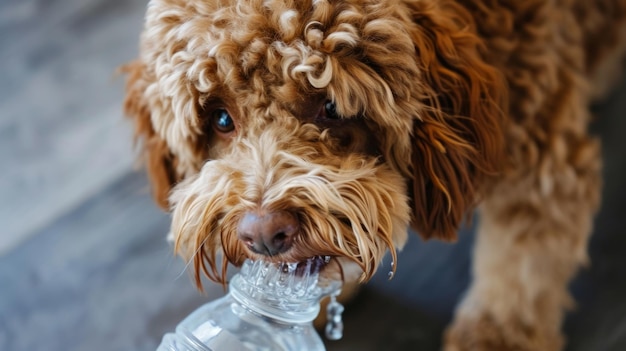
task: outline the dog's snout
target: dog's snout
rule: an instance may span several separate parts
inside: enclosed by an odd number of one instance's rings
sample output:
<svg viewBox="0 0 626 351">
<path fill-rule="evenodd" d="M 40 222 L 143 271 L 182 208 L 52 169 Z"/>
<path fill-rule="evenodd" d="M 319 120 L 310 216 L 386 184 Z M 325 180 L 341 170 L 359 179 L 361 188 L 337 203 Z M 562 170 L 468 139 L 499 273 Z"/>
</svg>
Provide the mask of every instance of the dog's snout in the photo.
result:
<svg viewBox="0 0 626 351">
<path fill-rule="evenodd" d="M 241 219 L 239 223 L 237 232 L 239 239 L 245 243 L 253 252 L 269 256 L 273 256 L 286 251 L 292 246 L 293 238 L 299 229 L 299 223 L 297 218 L 291 213 L 287 211 L 279 211 L 260 214 L 252 212 L 247 212 Z"/>
</svg>

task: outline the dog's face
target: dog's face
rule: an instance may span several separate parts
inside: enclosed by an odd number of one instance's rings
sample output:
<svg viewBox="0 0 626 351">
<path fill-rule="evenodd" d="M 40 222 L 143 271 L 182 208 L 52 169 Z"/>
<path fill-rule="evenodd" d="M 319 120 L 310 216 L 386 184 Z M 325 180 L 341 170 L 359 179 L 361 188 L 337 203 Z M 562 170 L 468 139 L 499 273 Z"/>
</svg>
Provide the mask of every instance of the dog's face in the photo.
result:
<svg viewBox="0 0 626 351">
<path fill-rule="evenodd" d="M 358 265 L 364 279 L 371 277 L 384 254 L 405 244 L 409 223 L 427 237 L 451 238 L 465 212 L 474 204 L 479 183 L 492 169 L 500 148 L 499 137 L 500 80 L 496 72 L 479 58 L 476 37 L 458 24 L 463 12 L 418 2 L 408 5 L 390 1 L 262 1 L 152 0 L 149 6 L 139 61 L 127 67 L 130 73 L 125 111 L 135 118 L 138 134 L 144 138 L 147 161 L 157 200 L 173 212 L 172 230 L 178 251 L 214 280 L 223 279 L 226 260 L 238 265 L 247 257 L 298 263 L 312 257 L 328 257 Z"/>
</svg>

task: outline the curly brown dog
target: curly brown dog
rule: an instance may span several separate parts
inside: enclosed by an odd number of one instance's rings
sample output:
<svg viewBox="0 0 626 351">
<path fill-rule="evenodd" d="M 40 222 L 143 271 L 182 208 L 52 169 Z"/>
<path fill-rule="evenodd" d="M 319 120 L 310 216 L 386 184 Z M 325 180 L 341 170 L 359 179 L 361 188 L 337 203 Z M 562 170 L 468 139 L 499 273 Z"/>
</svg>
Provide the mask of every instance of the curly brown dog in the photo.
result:
<svg viewBox="0 0 626 351">
<path fill-rule="evenodd" d="M 346 279 L 369 280 L 386 252 L 394 256 L 407 240 L 409 226 L 423 237 L 454 241 L 458 228 L 477 206 L 480 214 L 472 283 L 445 337 L 445 350 L 559 350 L 565 345 L 560 329 L 564 312 L 572 303 L 567 290 L 568 281 L 587 259 L 586 249 L 601 188 L 599 143 L 587 134 L 590 102 L 605 95 L 619 75 L 626 46 L 626 0 L 196 0 L 153 0 L 149 3 L 139 59 L 125 67 L 129 75 L 125 110 L 135 121 L 157 202 L 173 212 L 172 230 L 177 252 L 194 264 L 198 285 L 203 274 L 216 281 L 223 281 L 228 262 L 238 266 L 246 258 L 296 262 L 319 256 L 332 256 L 326 275 L 342 271 Z"/>
</svg>

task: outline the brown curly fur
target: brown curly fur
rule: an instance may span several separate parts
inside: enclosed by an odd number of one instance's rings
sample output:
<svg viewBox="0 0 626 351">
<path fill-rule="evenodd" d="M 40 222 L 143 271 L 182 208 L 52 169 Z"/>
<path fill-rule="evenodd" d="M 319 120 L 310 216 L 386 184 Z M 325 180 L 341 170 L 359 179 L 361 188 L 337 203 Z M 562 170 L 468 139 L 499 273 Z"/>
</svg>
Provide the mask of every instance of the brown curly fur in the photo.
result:
<svg viewBox="0 0 626 351">
<path fill-rule="evenodd" d="M 239 265 L 245 257 L 258 257 L 237 239 L 237 224 L 247 211 L 288 211 L 296 215 L 301 227 L 291 250 L 267 260 L 298 261 L 317 255 L 330 255 L 347 267 L 349 261 L 360 269 L 362 281 L 371 278 L 384 254 L 402 248 L 410 225 L 424 237 L 453 240 L 464 219 L 480 202 L 481 218 L 474 267 L 474 281 L 446 337 L 446 350 L 558 350 L 564 344 L 559 330 L 564 309 L 570 305 L 566 283 L 586 258 L 585 248 L 599 200 L 600 164 L 598 143 L 587 135 L 590 100 L 604 96 L 618 75 L 626 45 L 626 0 L 437 0 L 293 1 L 285 0 L 152 0 L 148 8 L 139 59 L 125 67 L 129 75 L 125 110 L 134 120 L 158 204 L 173 212 L 172 228 L 178 253 L 193 262 L 198 285 L 202 272 L 217 282 L 224 279 L 227 262 Z M 234 121 L 234 132 L 217 129 L 212 119 L 218 109 L 226 109 Z M 339 118 L 326 118 L 323 112 L 325 102 L 334 101 Z"/>
</svg>

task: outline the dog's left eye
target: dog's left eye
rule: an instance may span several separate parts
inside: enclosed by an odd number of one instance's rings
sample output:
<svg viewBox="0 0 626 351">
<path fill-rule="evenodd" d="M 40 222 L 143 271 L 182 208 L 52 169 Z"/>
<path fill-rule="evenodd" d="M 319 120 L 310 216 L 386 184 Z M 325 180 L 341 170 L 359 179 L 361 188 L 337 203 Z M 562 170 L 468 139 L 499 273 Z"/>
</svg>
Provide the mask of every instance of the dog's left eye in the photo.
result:
<svg viewBox="0 0 626 351">
<path fill-rule="evenodd" d="M 335 119 L 333 120 L 340 119 L 340 118 L 339 114 L 337 112 L 335 103 L 331 101 L 326 101 L 324 105 L 323 113 L 325 118 L 328 119 Z"/>
<path fill-rule="evenodd" d="M 235 125 L 233 120 L 229 113 L 224 109 L 216 109 L 212 114 L 212 123 L 217 132 L 224 133 L 230 133 L 235 129 Z"/>
</svg>

